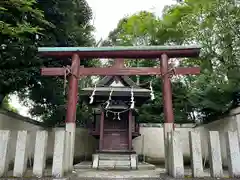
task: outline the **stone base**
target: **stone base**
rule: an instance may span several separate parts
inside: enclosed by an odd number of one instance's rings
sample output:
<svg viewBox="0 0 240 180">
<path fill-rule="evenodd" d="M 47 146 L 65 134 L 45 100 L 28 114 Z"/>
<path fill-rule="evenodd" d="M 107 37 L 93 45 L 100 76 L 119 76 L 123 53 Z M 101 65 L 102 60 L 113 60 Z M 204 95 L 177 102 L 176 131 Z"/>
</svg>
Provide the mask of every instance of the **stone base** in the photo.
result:
<svg viewBox="0 0 240 180">
<path fill-rule="evenodd" d="M 140 162 L 142 163 L 138 163 L 138 170 L 155 170 L 156 168 L 156 166 L 152 164 L 144 162 Z"/>
<path fill-rule="evenodd" d="M 92 162 L 90 161 L 85 161 L 81 162 L 77 164 L 74 165 L 74 169 L 92 169 Z"/>
<path fill-rule="evenodd" d="M 97 169 L 99 164 L 99 155 L 97 154 L 93 154 L 92 157 L 92 168 Z"/>
<path fill-rule="evenodd" d="M 74 164 L 74 169 L 79 170 L 89 169 L 93 169 L 92 166 L 92 162 L 90 161 L 84 161 L 79 163 L 75 165 Z M 139 162 L 138 165 L 138 170 L 155 170 L 156 168 L 156 166 L 152 164 L 144 162 Z"/>
<path fill-rule="evenodd" d="M 99 157 L 98 162 L 98 169 L 105 170 L 131 170 L 132 167 L 131 166 L 132 163 L 131 160 L 135 161 L 133 160 L 135 159 L 130 157 L 133 155 L 125 154 L 121 154 L 115 153 L 117 154 L 109 153 L 99 153 L 98 156 Z M 134 166 L 136 170 L 136 162 L 135 162 L 133 166 Z M 134 160 L 136 161 L 136 159 Z"/>
</svg>

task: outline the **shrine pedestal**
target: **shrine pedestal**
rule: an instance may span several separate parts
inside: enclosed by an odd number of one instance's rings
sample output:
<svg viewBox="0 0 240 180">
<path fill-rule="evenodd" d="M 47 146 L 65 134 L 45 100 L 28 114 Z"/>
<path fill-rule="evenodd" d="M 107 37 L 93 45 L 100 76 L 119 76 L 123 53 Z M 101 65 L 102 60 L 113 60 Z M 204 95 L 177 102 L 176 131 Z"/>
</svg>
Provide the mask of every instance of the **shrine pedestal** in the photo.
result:
<svg viewBox="0 0 240 180">
<path fill-rule="evenodd" d="M 172 132 L 173 130 L 173 123 L 164 123 L 164 146 L 165 150 L 164 148 L 165 152 L 165 168 L 169 174 L 170 170 L 171 171 L 170 169 L 171 167 L 169 163 L 169 159 L 171 155 L 169 155 L 169 142 L 168 133 Z"/>
<path fill-rule="evenodd" d="M 112 153 L 108 153 L 104 152 L 106 153 L 98 153 L 93 155 L 93 157 L 92 168 L 97 169 L 106 170 L 136 170 L 138 167 L 138 160 L 137 155 L 136 153 L 132 154 L 126 154 Z"/>
<path fill-rule="evenodd" d="M 68 165 L 66 166 L 68 166 L 67 170 L 72 171 L 73 169 L 73 163 L 74 155 L 75 139 L 75 135 L 76 127 L 75 123 L 66 123 L 66 132 L 68 132 L 68 136 L 70 136 L 66 138 L 66 144 L 69 145 L 65 147 L 67 148 L 66 152 L 68 153 L 68 162 L 67 160 Z"/>
</svg>

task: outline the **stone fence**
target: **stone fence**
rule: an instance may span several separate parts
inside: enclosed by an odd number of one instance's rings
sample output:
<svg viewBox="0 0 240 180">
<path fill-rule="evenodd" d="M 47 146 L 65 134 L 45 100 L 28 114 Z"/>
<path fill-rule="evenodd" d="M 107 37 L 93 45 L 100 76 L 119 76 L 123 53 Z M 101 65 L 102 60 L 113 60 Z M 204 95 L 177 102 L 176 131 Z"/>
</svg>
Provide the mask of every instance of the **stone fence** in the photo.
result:
<svg viewBox="0 0 240 180">
<path fill-rule="evenodd" d="M 209 164 L 209 152 L 207 147 L 209 146 L 208 138 L 208 131 L 217 131 L 219 132 L 221 152 L 223 164 L 224 168 L 228 166 L 226 146 L 226 140 L 225 136 L 226 132 L 231 131 L 236 131 L 240 132 L 240 108 L 235 108 L 237 109 L 232 110 L 229 115 L 223 118 L 213 122 L 206 124 L 198 125 L 194 124 L 190 124 L 176 125 L 175 131 L 179 132 L 179 140 L 181 141 L 183 157 L 184 157 L 184 163 L 189 165 L 191 161 L 190 154 L 190 148 L 189 144 L 188 135 L 189 131 L 196 131 L 200 133 L 202 146 L 202 155 L 204 166 Z M 165 160 L 164 146 L 164 142 L 163 125 L 161 124 L 141 124 L 140 128 L 140 132 L 141 136 L 138 137 L 133 140 L 133 146 L 135 151 L 139 154 L 143 155 L 145 161 L 156 164 L 164 164 Z"/>
<path fill-rule="evenodd" d="M 47 164 L 52 164 L 55 134 L 55 131 L 60 130 L 64 130 L 66 127 L 56 128 L 47 128 L 43 126 L 43 123 L 34 120 L 17 114 L 12 112 L 9 112 L 4 110 L 0 110 L 0 130 L 11 130 L 11 134 L 10 136 L 11 140 L 9 146 L 10 146 L 9 150 L 9 154 L 8 159 L 9 157 L 10 168 L 13 167 L 13 162 L 14 162 L 17 137 L 18 131 L 27 131 L 29 136 L 27 147 L 28 164 L 32 165 L 32 160 L 34 157 L 34 153 L 36 134 L 37 131 L 41 131 L 43 130 L 48 132 L 48 143 L 46 156 Z M 75 161 L 78 162 L 91 158 L 92 155 L 95 151 L 97 144 L 96 139 L 88 134 L 88 130 L 84 128 L 80 128 L 76 127 L 75 148 Z"/>
<path fill-rule="evenodd" d="M 68 136 L 63 128 L 56 128 L 52 129 L 46 128 L 39 122 L 18 115 L 10 112 L 0 111 L 0 164 L 0 175 L 5 177 L 8 167 L 13 170 L 12 175 L 18 177 L 23 176 L 26 171 L 26 168 L 29 163 L 32 170 L 29 176 L 41 176 L 44 169 L 48 171 L 48 175 L 52 175 L 56 177 L 62 176 L 64 172 L 68 172 L 70 168 L 67 162 L 62 164 L 67 156 L 62 147 L 65 143 L 64 139 Z M 172 159 L 168 159 L 169 165 L 168 169 L 170 174 L 177 177 L 182 171 L 176 173 L 177 169 L 181 169 L 182 164 L 191 164 L 193 169 L 197 165 L 194 165 L 194 152 L 200 150 L 201 148 L 200 156 L 202 160 L 203 168 L 207 163 L 211 165 L 216 156 L 213 152 L 220 152 L 221 166 L 217 167 L 218 169 L 222 167 L 228 167 L 231 176 L 237 176 L 239 169 L 234 167 L 235 159 L 240 162 L 239 156 L 236 149 L 240 147 L 236 145 L 239 140 L 236 135 L 240 133 L 240 107 L 232 111 L 229 116 L 208 124 L 200 125 L 191 124 L 177 125 L 174 134 L 169 135 L 170 146 L 169 152 L 172 152 Z M 146 161 L 158 163 L 165 163 L 163 132 L 163 128 L 161 124 L 141 124 L 140 129 L 141 136 L 134 139 L 133 142 L 134 150 L 139 154 L 146 156 Z M 86 159 L 92 155 L 96 150 L 97 142 L 92 136 L 89 136 L 87 129 L 81 128 L 77 128 L 75 142 L 75 159 L 79 161 Z M 177 147 L 179 147 L 177 152 L 171 150 Z M 179 161 L 174 158 L 180 159 L 180 164 L 174 165 Z M 46 163 L 47 159 L 51 161 L 51 164 Z M 201 146 L 195 146 L 197 144 L 201 144 Z M 216 140 L 211 141 L 212 137 Z M 228 141 L 231 137 L 231 142 Z M 200 160 L 195 161 L 200 163 Z M 216 175 L 212 174 L 213 178 Z M 200 142 L 198 136 L 200 136 Z M 61 149 L 58 151 L 55 149 Z M 41 156 L 38 155 L 40 152 Z M 219 143 L 217 142 L 219 138 Z"/>
<path fill-rule="evenodd" d="M 175 131 L 168 134 L 168 151 L 169 155 L 167 161 L 167 170 L 168 174 L 176 178 L 184 178 L 184 165 L 183 158 L 182 145 L 180 139 L 180 132 Z M 240 151 L 239 146 L 238 131 L 230 131 L 225 133 L 226 145 L 225 149 L 227 153 L 228 171 L 228 177 L 240 177 Z M 219 131 L 209 131 L 207 137 L 209 146 L 208 147 L 209 153 L 210 169 L 210 173 L 211 177 L 218 178 L 224 177 L 221 151 L 220 142 Z M 204 176 L 202 156 L 201 137 L 200 133 L 197 131 L 189 131 L 189 136 L 188 140 L 189 140 L 190 149 L 191 169 L 193 177 L 202 177 Z"/>
<path fill-rule="evenodd" d="M 10 149 L 11 135 L 12 131 L 8 130 L 0 130 L 0 177 L 7 177 L 11 176 L 16 177 L 24 177 L 29 169 L 27 169 L 28 151 L 29 150 L 28 146 L 30 142 L 30 133 L 27 131 L 17 131 L 17 138 L 15 151 L 13 173 L 9 175 L 9 165 L 10 161 L 9 156 Z M 70 136 L 70 134 L 64 130 L 56 130 L 55 133 L 53 155 L 53 161 L 51 169 L 51 175 L 54 177 L 62 177 L 68 172 L 72 171 L 72 166 L 69 161 L 71 159 L 67 144 L 66 145 L 67 140 Z M 48 131 L 41 130 L 36 132 L 36 138 L 34 148 L 34 156 L 32 174 L 27 173 L 27 176 L 41 177 L 45 175 L 49 176 L 50 175 L 45 173 L 47 168 L 46 163 L 46 159 L 49 135 Z"/>
<path fill-rule="evenodd" d="M 28 150 L 28 146 L 30 138 L 30 135 L 28 131 L 18 131 L 15 151 L 13 173 L 9 174 L 9 157 L 11 137 L 11 130 L 0 130 L 0 177 L 7 177 L 11 176 L 16 177 L 26 177 L 35 177 L 52 176 L 58 178 L 62 177 L 72 171 L 72 166 L 69 161 L 71 158 L 68 149 L 67 140 L 70 136 L 69 132 L 59 129 L 54 132 L 55 135 L 53 147 L 53 162 L 51 167 L 46 166 L 46 159 L 49 135 L 48 131 L 41 130 L 36 132 L 36 138 L 34 148 L 34 156 L 32 168 L 27 168 Z M 179 131 L 168 133 L 168 151 L 169 155 L 166 161 L 168 174 L 176 178 L 184 177 L 184 169 L 183 150 L 180 138 L 181 138 Z M 225 133 L 226 145 L 225 147 L 227 155 L 227 161 L 229 176 L 232 177 L 240 177 L 240 154 L 238 132 L 236 131 L 229 131 Z M 224 177 L 223 170 L 223 165 L 221 152 L 219 132 L 217 131 L 208 131 L 207 136 L 210 166 L 210 173 L 211 177 Z M 192 176 L 195 177 L 203 177 L 204 175 L 203 167 L 201 135 L 199 131 L 189 131 L 188 134 L 189 147 L 191 164 Z"/>
</svg>

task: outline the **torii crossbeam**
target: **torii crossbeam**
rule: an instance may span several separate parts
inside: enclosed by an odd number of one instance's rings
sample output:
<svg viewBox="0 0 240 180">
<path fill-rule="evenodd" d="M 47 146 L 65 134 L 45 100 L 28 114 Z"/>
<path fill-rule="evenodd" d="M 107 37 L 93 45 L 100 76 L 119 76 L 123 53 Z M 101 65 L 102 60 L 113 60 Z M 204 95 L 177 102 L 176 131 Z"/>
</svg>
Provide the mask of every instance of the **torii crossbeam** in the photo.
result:
<svg viewBox="0 0 240 180">
<path fill-rule="evenodd" d="M 118 68 L 114 67 L 106 68 L 87 68 L 81 67 L 79 68 L 79 72 L 77 75 L 78 77 L 82 76 L 97 75 L 102 75 L 100 76 L 107 75 L 109 76 L 114 75 L 120 75 L 118 76 L 124 75 L 128 76 L 135 75 L 162 75 L 162 70 L 161 72 L 160 68 L 143 67 L 135 68 Z M 47 76 L 64 76 L 65 72 L 65 68 L 42 68 L 41 73 L 42 75 Z M 200 70 L 198 67 L 194 67 L 188 68 L 180 67 L 174 69 L 175 71 L 174 73 L 177 75 L 200 74 Z"/>
<path fill-rule="evenodd" d="M 163 83 L 163 92 L 164 114 L 165 123 L 164 124 L 164 139 L 166 140 L 167 136 L 167 132 L 173 131 L 174 116 L 173 112 L 172 99 L 172 94 L 170 77 L 171 77 L 169 72 L 173 72 L 172 71 L 169 66 L 168 61 L 169 58 L 198 57 L 200 52 L 201 46 L 162 46 L 132 47 L 125 46 L 123 47 L 54 47 L 44 47 L 38 48 L 38 52 L 42 55 L 47 56 L 58 56 L 72 57 L 72 62 L 71 66 L 67 69 L 69 73 L 69 80 L 68 101 L 66 119 L 66 131 L 68 127 L 72 127 L 70 131 L 74 134 L 75 130 L 76 112 L 77 99 L 78 91 L 78 80 L 80 76 L 97 75 L 161 75 Z M 161 63 L 160 68 L 145 67 L 133 68 L 114 67 L 106 68 L 86 68 L 80 67 L 80 58 L 113 58 L 150 59 L 159 58 Z M 64 76 L 66 72 L 66 68 L 41 68 L 41 74 L 45 76 Z M 191 74 L 192 75 L 201 73 L 199 67 L 193 67 L 187 68 L 181 67 L 174 69 L 174 74 L 183 75 Z"/>
</svg>

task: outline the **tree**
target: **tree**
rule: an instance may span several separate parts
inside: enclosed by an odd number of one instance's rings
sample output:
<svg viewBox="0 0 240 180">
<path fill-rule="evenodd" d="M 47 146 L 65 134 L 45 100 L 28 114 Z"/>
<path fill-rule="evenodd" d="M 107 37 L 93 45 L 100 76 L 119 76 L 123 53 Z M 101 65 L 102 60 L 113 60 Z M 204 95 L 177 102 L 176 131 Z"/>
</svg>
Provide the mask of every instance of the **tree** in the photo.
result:
<svg viewBox="0 0 240 180">
<path fill-rule="evenodd" d="M 91 10 L 85 0 L 80 0 L 60 1 L 50 0 L 48 1 L 38 1 L 38 6 L 44 13 L 46 20 L 50 22 L 53 26 L 46 27 L 42 34 L 38 38 L 37 46 L 41 47 L 46 46 L 54 47 L 63 46 L 67 47 L 72 46 L 92 46 L 95 42 L 92 33 L 93 28 L 90 22 L 92 17 Z M 64 123 L 66 110 L 67 96 L 67 85 L 63 82 L 68 79 L 61 77 L 45 77 L 40 75 L 40 66 L 34 76 L 35 80 L 26 89 L 21 91 L 21 95 L 22 99 L 30 99 L 32 103 L 30 112 L 32 116 L 40 116 L 47 125 L 52 126 L 58 125 Z M 42 65 L 49 67 L 60 67 L 70 65 L 70 59 L 59 58 L 37 57 L 38 61 L 42 62 Z M 80 101 L 78 104 L 77 118 L 78 124 L 82 124 L 89 116 L 88 108 Z M 87 60 L 81 59 L 81 65 L 88 66 L 98 65 L 95 60 Z M 91 83 L 91 78 L 85 78 L 80 81 L 79 89 L 83 86 Z"/>
<path fill-rule="evenodd" d="M 141 45 L 145 46 L 159 43 L 164 44 L 169 42 L 173 42 L 171 34 L 172 33 L 164 34 L 168 31 L 163 27 L 165 26 L 161 19 L 157 17 L 152 13 L 143 11 L 124 18 L 119 21 L 117 28 L 113 30 L 103 44 L 104 45 L 122 45 L 137 46 Z M 155 95 L 156 99 L 145 104 L 140 108 L 139 117 L 140 122 L 164 122 L 163 115 L 162 93 L 161 80 L 155 77 L 132 77 L 132 79 L 143 87 L 149 88 L 149 82 L 152 81 Z M 191 113 L 191 108 L 186 103 L 182 103 L 186 94 L 186 90 L 181 82 L 173 82 L 173 91 L 174 107 L 176 121 L 181 122 L 186 122 L 190 113 Z M 159 66 L 159 62 L 155 60 L 150 60 L 138 59 L 136 60 L 131 60 L 126 63 L 127 66 L 148 67 Z M 161 34 L 161 39 L 157 39 L 160 34 Z"/>
<path fill-rule="evenodd" d="M 159 20 L 154 14 L 146 11 L 142 11 L 140 12 L 124 18 L 120 20 L 117 26 L 114 30 L 110 32 L 108 38 L 101 44 L 104 46 L 127 46 L 143 46 L 150 45 L 152 40 L 155 39 L 155 36 L 157 32 L 161 22 Z M 146 61 L 142 59 L 138 59 L 136 60 L 130 60 L 126 62 L 127 67 L 128 66 L 136 66 L 140 67 L 145 65 L 150 66 L 155 66 L 160 63 L 156 61 Z M 141 80 L 139 76 L 136 76 L 132 78 L 138 82 L 136 83 L 140 83 Z"/>
<path fill-rule="evenodd" d="M 23 67 L 28 66 L 32 66 L 34 57 L 33 55 L 32 48 L 35 44 L 35 37 L 36 33 L 40 33 L 43 29 L 43 25 L 48 26 L 50 25 L 44 18 L 43 12 L 36 7 L 36 0 L 4 0 L 0 2 L 0 30 L 0 43 L 1 47 L 0 60 L 0 104 L 1 104 L 5 96 L 11 92 L 19 90 L 27 85 L 31 78 L 30 77 L 33 70 L 32 68 L 27 69 L 23 71 Z"/>
<path fill-rule="evenodd" d="M 157 29 L 156 29 L 160 24 L 160 22 L 156 16 L 152 13 L 144 11 L 139 12 L 128 17 L 126 17 L 120 20 L 117 26 L 117 28 L 110 32 L 109 36 L 105 43 L 111 45 L 131 45 L 135 46 L 144 45 L 149 45 L 152 39 L 155 39 L 154 35 L 156 34 Z"/>
<path fill-rule="evenodd" d="M 189 87 L 196 87 L 189 90 L 189 94 L 191 94 L 191 98 L 189 99 L 193 104 L 201 119 L 208 121 L 211 116 L 214 120 L 217 116 L 227 112 L 231 108 L 233 99 L 232 94 L 237 91 L 239 91 L 239 78 L 237 75 L 239 72 L 239 50 L 240 46 L 239 41 L 239 29 L 240 23 L 239 18 L 240 8 L 237 6 L 236 1 L 230 0 L 231 1 L 223 0 L 213 0 L 209 1 L 203 0 L 198 1 L 194 0 L 186 0 L 184 3 L 173 6 L 167 9 L 167 10 L 163 17 L 163 21 L 168 22 L 165 27 L 168 29 L 175 29 L 175 31 L 182 35 L 184 44 L 188 44 L 194 42 L 200 43 L 203 47 L 200 61 L 183 61 L 182 64 L 189 65 L 200 65 L 202 68 L 202 73 L 198 78 L 185 79 L 188 81 Z"/>
<path fill-rule="evenodd" d="M 141 21 L 141 12 L 132 16 L 124 18 L 120 21 L 116 29 L 109 34 L 107 41 L 111 45 L 136 45 L 136 39 L 146 39 L 144 36 L 148 33 L 147 43 L 140 43 L 140 45 L 175 45 L 198 44 L 203 45 L 200 59 L 184 59 L 180 61 L 180 66 L 201 66 L 201 75 L 195 76 L 178 77 L 172 80 L 174 109 L 176 122 L 185 121 L 194 121 L 199 120 L 208 122 L 211 119 L 216 119 L 216 116 L 222 115 L 228 111 L 232 106 L 233 99 L 231 95 L 239 90 L 239 59 L 239 29 L 240 24 L 239 17 L 240 10 L 235 1 L 231 0 L 186 0 L 176 5 L 165 7 L 162 18 L 153 17 L 155 23 L 147 23 Z M 144 116 L 143 120 L 160 122 L 162 117 L 158 113 L 162 106 L 161 99 L 157 99 L 153 104 L 145 105 L 141 108 Z M 140 23 L 136 26 L 137 31 L 133 31 L 133 23 L 132 19 Z M 137 66 L 147 66 L 148 61 L 140 61 Z M 154 86 L 158 86 L 159 81 L 153 78 Z M 161 97 L 161 87 L 157 90 L 156 94 Z M 148 79 L 141 78 L 143 84 Z M 147 33 L 142 33 L 141 29 L 145 29 Z M 128 24 L 131 24 L 130 28 L 126 28 Z M 136 64 L 131 63 L 130 66 L 135 66 Z"/>
<path fill-rule="evenodd" d="M 92 33 L 93 27 L 90 23 L 91 17 L 91 10 L 85 0 L 56 1 L 52 0 L 47 1 L 39 0 L 36 2 L 33 0 L 23 0 L 21 1 L 13 0 L 1 2 L 1 17 L 0 25 L 4 27 L 1 33 L 1 47 L 3 47 L 1 54 L 0 71 L 0 93 L 3 97 L 12 92 L 18 92 L 21 99 L 25 104 L 31 104 L 30 111 L 33 116 L 40 116 L 49 125 L 53 126 L 64 121 L 66 97 L 63 93 L 64 89 L 64 79 L 57 77 L 53 78 L 40 76 L 40 68 L 44 66 L 51 67 L 62 67 L 70 64 L 70 60 L 65 58 L 60 60 L 57 58 L 43 58 L 37 55 L 37 47 L 48 46 L 92 46 L 95 42 Z M 87 111 L 85 107 L 80 104 L 78 108 L 78 116 L 82 120 Z M 85 60 L 81 60 L 81 65 L 90 66 L 94 64 L 94 61 Z M 89 78 L 82 80 L 81 84 L 85 84 L 91 82 Z"/>
<path fill-rule="evenodd" d="M 0 108 L 5 109 L 12 112 L 18 113 L 18 110 L 12 106 L 10 104 L 10 97 L 9 96 L 5 96 L 5 97 L 2 104 Z"/>
</svg>

